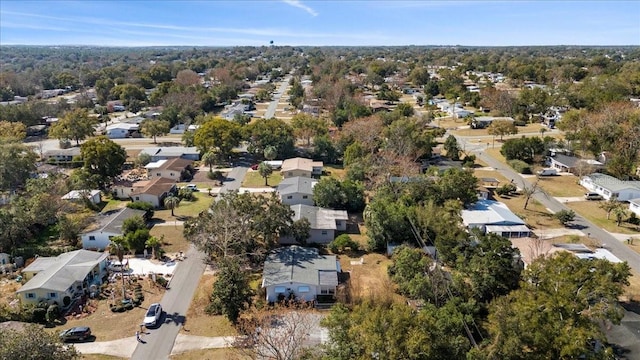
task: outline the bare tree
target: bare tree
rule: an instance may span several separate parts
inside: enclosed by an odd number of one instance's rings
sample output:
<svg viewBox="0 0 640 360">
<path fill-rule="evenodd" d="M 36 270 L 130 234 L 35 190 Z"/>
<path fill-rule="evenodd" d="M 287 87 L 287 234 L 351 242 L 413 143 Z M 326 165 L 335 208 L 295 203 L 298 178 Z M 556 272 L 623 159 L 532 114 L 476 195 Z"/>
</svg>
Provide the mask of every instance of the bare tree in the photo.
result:
<svg viewBox="0 0 640 360">
<path fill-rule="evenodd" d="M 309 343 L 311 330 L 319 325 L 321 317 L 318 313 L 306 310 L 294 310 L 277 307 L 271 310 L 259 311 L 254 309 L 244 313 L 239 320 L 238 328 L 243 335 L 239 337 L 232 345 L 251 358 L 281 360 L 289 360 L 298 359 L 308 347 L 314 345 Z"/>
<path fill-rule="evenodd" d="M 535 182 L 530 186 L 528 186 L 525 184 L 522 191 L 525 196 L 524 210 L 528 208 L 527 207 L 532 196 L 540 191 L 539 184 L 540 179 L 538 177 Z"/>
</svg>

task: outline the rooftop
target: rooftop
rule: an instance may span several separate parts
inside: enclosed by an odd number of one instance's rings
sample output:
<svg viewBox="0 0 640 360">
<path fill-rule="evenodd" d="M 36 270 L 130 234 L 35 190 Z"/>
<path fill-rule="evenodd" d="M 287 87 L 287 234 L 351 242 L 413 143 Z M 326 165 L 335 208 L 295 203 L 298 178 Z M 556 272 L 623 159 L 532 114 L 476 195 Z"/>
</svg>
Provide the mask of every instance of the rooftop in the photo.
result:
<svg viewBox="0 0 640 360">
<path fill-rule="evenodd" d="M 490 200 L 480 200 L 466 210 L 462 210 L 463 223 L 467 226 L 470 224 L 501 225 L 511 224 L 520 225 L 525 225 L 525 222 L 516 215 L 503 203 Z"/>
<path fill-rule="evenodd" d="M 96 232 L 104 232 L 118 234 L 122 232 L 122 226 L 124 221 L 135 216 L 140 216 L 144 217 L 146 212 L 142 210 L 133 209 L 125 207 L 124 209 L 114 211 L 99 215 L 99 223 L 98 228 L 94 228 L 93 230 L 86 231 L 83 233 Z"/>
<path fill-rule="evenodd" d="M 615 192 L 626 189 L 633 188 L 640 190 L 640 181 L 628 181 L 620 180 L 612 176 L 600 173 L 595 173 L 585 176 L 590 179 L 593 184 L 600 186 L 613 192 Z"/>
<path fill-rule="evenodd" d="M 313 167 L 322 167 L 324 162 L 318 161 L 314 161 L 310 159 L 297 157 L 295 158 L 287 159 L 283 161 L 282 166 L 282 171 L 301 170 L 313 171 Z"/>
<path fill-rule="evenodd" d="M 348 213 L 344 210 L 335 210 L 300 204 L 291 205 L 291 208 L 294 212 L 293 220 L 296 221 L 302 218 L 308 219 L 311 229 L 330 230 L 336 230 L 336 220 L 348 220 Z"/>
<path fill-rule="evenodd" d="M 286 247 L 279 248 L 271 252 L 265 260 L 262 287 L 294 282 L 306 284 L 318 285 L 337 286 L 338 282 L 337 274 L 338 268 L 337 259 L 335 255 L 320 255 L 317 249 L 313 248 L 307 248 L 294 245 Z"/>
<path fill-rule="evenodd" d="M 287 194 L 296 193 L 313 194 L 313 187 L 317 184 L 318 180 L 305 177 L 292 177 L 282 180 L 277 188 L 277 192 L 282 195 Z"/>
</svg>

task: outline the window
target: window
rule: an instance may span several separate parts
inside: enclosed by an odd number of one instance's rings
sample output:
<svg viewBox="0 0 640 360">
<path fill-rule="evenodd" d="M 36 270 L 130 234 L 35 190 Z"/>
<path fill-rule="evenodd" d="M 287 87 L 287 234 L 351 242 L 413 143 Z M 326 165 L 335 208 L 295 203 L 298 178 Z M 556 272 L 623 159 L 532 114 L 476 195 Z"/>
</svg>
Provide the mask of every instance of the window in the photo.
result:
<svg viewBox="0 0 640 360">
<path fill-rule="evenodd" d="M 302 286 L 298 287 L 298 292 L 302 293 L 306 293 L 310 291 L 310 287 L 308 286 Z"/>
<path fill-rule="evenodd" d="M 31 299 L 34 298 L 35 298 L 35 294 L 33 293 L 28 293 L 27 292 L 26 297 Z"/>
<path fill-rule="evenodd" d="M 275 286 L 274 292 L 277 293 L 284 293 L 286 290 L 287 289 L 283 286 L 277 286 L 276 288 Z"/>
<path fill-rule="evenodd" d="M 287 196 L 287 199 L 292 199 L 292 195 L 288 195 L 290 196 Z"/>
<path fill-rule="evenodd" d="M 156 176 L 161 176 L 161 173 L 157 173 Z"/>
<path fill-rule="evenodd" d="M 307 195 L 303 195 L 303 199 L 308 199 L 308 196 Z"/>
<path fill-rule="evenodd" d="M 57 293 L 53 292 L 49 293 L 49 298 L 57 298 Z"/>
<path fill-rule="evenodd" d="M 170 176 L 173 177 L 174 175 L 174 173 L 170 173 Z"/>
<path fill-rule="evenodd" d="M 140 199 L 137 195 L 135 199 L 137 201 L 139 201 Z"/>
<path fill-rule="evenodd" d="M 331 295 L 335 294 L 335 289 L 321 289 L 321 294 L 327 295 Z"/>
<path fill-rule="evenodd" d="M 323 235 L 327 235 L 328 233 L 328 231 L 326 230 L 322 230 L 321 234 Z"/>
<path fill-rule="evenodd" d="M 95 236 L 89 236 L 89 240 L 92 241 L 96 240 L 95 239 Z"/>
</svg>

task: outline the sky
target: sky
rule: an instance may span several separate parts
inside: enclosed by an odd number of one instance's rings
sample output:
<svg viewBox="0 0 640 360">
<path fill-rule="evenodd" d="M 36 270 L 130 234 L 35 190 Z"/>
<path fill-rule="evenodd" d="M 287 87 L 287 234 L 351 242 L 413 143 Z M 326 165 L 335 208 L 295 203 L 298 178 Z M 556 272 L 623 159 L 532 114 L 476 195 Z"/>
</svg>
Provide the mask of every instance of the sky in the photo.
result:
<svg viewBox="0 0 640 360">
<path fill-rule="evenodd" d="M 513 46 L 556 45 L 640 45 L 640 0 L 616 1 L 557 1 L 551 0 L 529 1 L 382 1 L 353 0 L 335 1 L 311 0 L 260 0 L 210 1 L 170 0 L 66 1 L 0 0 L 0 45 L 85 45 L 118 46 L 260 46 L 268 44 L 298 46 L 383 46 L 416 45 Z"/>
</svg>

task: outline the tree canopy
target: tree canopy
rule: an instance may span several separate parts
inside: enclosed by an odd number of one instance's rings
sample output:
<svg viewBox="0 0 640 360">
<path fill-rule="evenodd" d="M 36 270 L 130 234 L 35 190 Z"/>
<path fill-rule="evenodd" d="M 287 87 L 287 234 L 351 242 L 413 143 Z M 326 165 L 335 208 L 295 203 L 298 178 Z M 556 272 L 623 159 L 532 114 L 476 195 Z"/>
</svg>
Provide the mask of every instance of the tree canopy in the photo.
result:
<svg viewBox="0 0 640 360">
<path fill-rule="evenodd" d="M 126 152 L 121 146 L 104 136 L 101 136 L 87 141 L 81 145 L 81 155 L 84 162 L 84 167 L 90 174 L 97 175 L 96 180 L 99 186 L 103 188 L 122 172 L 122 168 L 126 160 L 127 156 Z"/>
</svg>

